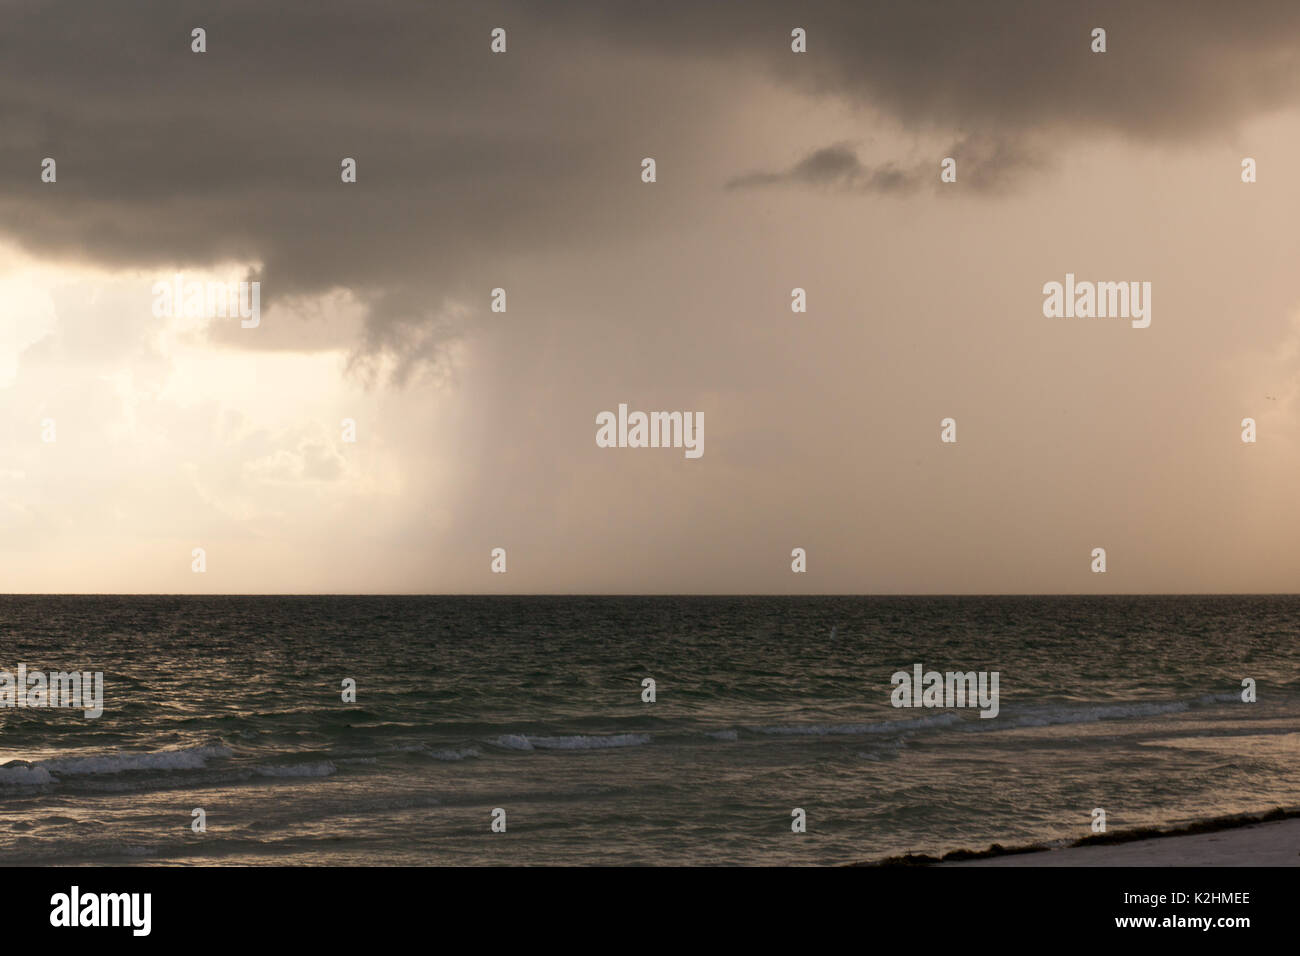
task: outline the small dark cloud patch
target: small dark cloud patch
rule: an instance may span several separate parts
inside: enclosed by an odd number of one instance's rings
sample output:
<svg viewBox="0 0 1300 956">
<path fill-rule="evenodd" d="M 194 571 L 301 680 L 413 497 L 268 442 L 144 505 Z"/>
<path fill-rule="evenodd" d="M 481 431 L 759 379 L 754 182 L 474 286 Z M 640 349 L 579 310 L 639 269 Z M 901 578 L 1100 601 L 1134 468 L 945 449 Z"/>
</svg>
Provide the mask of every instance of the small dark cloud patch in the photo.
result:
<svg viewBox="0 0 1300 956">
<path fill-rule="evenodd" d="M 862 194 L 911 194 L 929 183 L 939 188 L 940 159 L 950 157 L 957 161 L 958 181 L 964 188 L 980 193 L 1003 192 L 1026 170 L 1041 167 L 1045 161 L 1024 142 L 984 136 L 964 138 L 930 161 L 905 165 L 889 162 L 872 166 L 863 163 L 854 149 L 846 144 L 835 144 L 814 151 L 784 171 L 762 171 L 743 174 L 728 181 L 725 188 L 733 190 L 775 186 L 807 187 Z"/>
</svg>

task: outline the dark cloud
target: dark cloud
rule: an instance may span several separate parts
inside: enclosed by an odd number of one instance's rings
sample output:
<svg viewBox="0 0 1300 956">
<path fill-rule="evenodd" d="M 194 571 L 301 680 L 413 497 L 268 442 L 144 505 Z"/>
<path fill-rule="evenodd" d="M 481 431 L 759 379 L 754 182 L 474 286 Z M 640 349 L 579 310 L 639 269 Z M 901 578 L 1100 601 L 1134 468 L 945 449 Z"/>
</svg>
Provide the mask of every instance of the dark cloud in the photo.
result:
<svg viewBox="0 0 1300 956">
<path fill-rule="evenodd" d="M 37 255 L 161 271 L 228 261 L 260 261 L 264 313 L 296 297 L 346 289 L 369 309 L 360 366 L 376 355 L 394 357 L 401 377 L 412 371 L 411 359 L 432 357 L 460 325 L 448 303 L 484 307 L 494 286 L 509 285 L 509 263 L 536 250 L 581 247 L 624 231 L 617 213 L 631 209 L 645 228 L 668 213 L 663 204 L 643 203 L 625 187 L 638 183 L 643 117 L 683 90 L 653 83 L 616 92 L 593 78 L 616 76 L 619 64 L 609 49 L 581 45 L 531 11 L 499 4 L 323 3 L 307 8 L 237 1 L 220 5 L 139 2 L 113 10 L 70 3 L 21 4 L 3 34 L 0 73 L 0 229 Z M 218 337 L 243 347 L 338 346 L 324 323 L 297 322 L 292 336 L 266 322 L 257 333 L 222 327 Z M 510 51 L 502 57 L 489 53 L 490 29 L 508 26 Z M 40 161 L 48 155 L 58 161 L 58 184 L 39 182 Z M 190 52 L 190 30 L 197 25 L 207 30 L 207 53 Z M 343 157 L 357 159 L 358 183 L 339 181 Z"/>
<path fill-rule="evenodd" d="M 1300 6 L 1288 0 L 1245 0 L 1227 7 L 1217 0 L 1083 0 L 1069 4 L 1028 0 L 914 0 L 906 3 L 816 0 L 794 5 L 775 0 L 634 7 L 578 0 L 553 6 L 612 44 L 645 46 L 676 55 L 750 60 L 781 80 L 815 92 L 845 96 L 878 106 L 911 124 L 1007 134 L 1050 124 L 1081 132 L 1106 129 L 1144 138 L 1183 138 L 1233 126 L 1260 113 L 1297 104 L 1300 87 Z M 807 54 L 791 54 L 789 33 L 795 25 L 807 30 Z M 1091 52 L 1091 30 L 1107 30 L 1107 53 Z"/>
<path fill-rule="evenodd" d="M 853 149 L 844 145 L 833 145 L 815 151 L 784 172 L 759 172 L 746 174 L 730 180 L 726 187 L 730 189 L 777 185 L 804 185 L 845 189 L 859 189 L 864 181 L 871 181 L 871 172 L 861 162 Z"/>
<path fill-rule="evenodd" d="M 748 173 L 734 178 L 725 185 L 730 189 L 785 185 L 816 187 L 848 192 L 895 194 L 910 194 L 925 185 L 941 186 L 938 156 L 925 162 L 902 166 L 893 162 L 872 166 L 862 163 L 854 149 L 846 144 L 836 144 L 813 152 L 785 171 Z M 960 183 L 979 192 L 996 192 L 1006 188 L 1020 172 L 1043 163 L 1025 143 L 984 137 L 969 137 L 955 144 L 941 154 L 957 161 Z"/>
<path fill-rule="evenodd" d="M 604 2 L 320 2 L 305 6 L 249 0 L 88 4 L 9 2 L 0 51 L 0 230 L 39 255 L 155 269 L 233 260 L 261 262 L 265 309 L 294 296 L 349 289 L 369 310 L 360 366 L 376 355 L 396 357 L 399 377 L 436 356 L 460 324 L 448 303 L 482 309 L 511 262 L 539 250 L 601 248 L 624 237 L 672 227 L 713 183 L 660 191 L 654 203 L 630 184 L 643 154 L 684 152 L 726 109 L 700 77 L 762 75 L 804 92 L 872 105 L 917 131 L 952 136 L 964 186 L 995 190 L 1090 133 L 1176 141 L 1236 127 L 1248 117 L 1297 102 L 1300 4 L 1289 2 L 1036 3 L 1011 0 L 887 2 L 609 4 Z M 818 148 L 786 171 L 750 173 L 730 185 L 798 184 L 871 193 L 907 192 L 936 177 L 934 157 L 865 165 L 850 147 Z M 337 344 L 324 324 L 300 323 L 291 337 L 303 348 Z M 488 53 L 489 30 L 507 27 L 510 47 L 503 57 Z M 39 183 L 39 162 L 48 155 L 60 163 L 57 187 Z M 1091 54 L 1088 34 L 1095 25 L 1108 29 L 1109 53 Z M 271 333 L 230 337 L 246 347 L 288 343 Z M 791 54 L 788 35 L 795 25 L 808 30 L 807 54 Z M 356 157 L 360 182 L 340 184 L 339 162 Z M 207 29 L 208 53 L 190 53 L 190 29 Z"/>
<path fill-rule="evenodd" d="M 1028 172 L 1042 169 L 1049 163 L 1045 153 L 1037 140 L 1029 137 L 1008 137 L 976 135 L 967 137 L 952 145 L 946 154 L 957 160 L 959 180 L 965 189 L 972 189 L 978 192 L 1001 193 L 1009 189 Z"/>
<path fill-rule="evenodd" d="M 745 174 L 729 181 L 726 188 L 737 189 L 778 185 L 799 185 L 826 188 L 851 192 L 902 193 L 914 191 L 921 183 L 923 174 L 921 168 L 902 169 L 893 164 L 869 167 L 862 163 L 853 149 L 841 144 L 818 149 L 782 173 L 761 172 Z"/>
</svg>

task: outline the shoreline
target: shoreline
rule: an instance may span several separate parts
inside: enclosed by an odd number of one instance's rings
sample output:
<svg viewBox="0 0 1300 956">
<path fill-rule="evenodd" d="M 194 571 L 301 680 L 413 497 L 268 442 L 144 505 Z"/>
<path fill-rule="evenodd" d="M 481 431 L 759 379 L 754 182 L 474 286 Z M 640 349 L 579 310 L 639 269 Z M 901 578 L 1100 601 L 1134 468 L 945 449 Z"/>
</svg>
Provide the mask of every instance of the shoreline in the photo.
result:
<svg viewBox="0 0 1300 956">
<path fill-rule="evenodd" d="M 912 853 L 846 865 L 869 867 L 959 865 L 1045 866 L 1240 865 L 1300 866 L 1300 809 L 1279 807 L 1265 813 L 1216 817 L 1170 828 L 1148 827 L 1089 835 L 1064 846 L 1054 847 L 1039 843 L 1010 847 L 994 843 L 984 850 L 957 849 L 939 856 Z M 1267 864 L 1248 858 L 1266 852 L 1270 858 Z"/>
</svg>

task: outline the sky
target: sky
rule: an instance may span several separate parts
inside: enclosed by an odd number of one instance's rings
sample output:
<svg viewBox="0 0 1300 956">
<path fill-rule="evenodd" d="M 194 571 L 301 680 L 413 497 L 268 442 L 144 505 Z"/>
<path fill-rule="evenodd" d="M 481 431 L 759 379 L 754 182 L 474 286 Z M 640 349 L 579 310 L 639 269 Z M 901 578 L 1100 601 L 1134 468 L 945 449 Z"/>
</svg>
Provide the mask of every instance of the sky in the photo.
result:
<svg viewBox="0 0 1300 956">
<path fill-rule="evenodd" d="M 954 593 L 1295 592 L 1299 578 L 1300 310 L 1295 212 L 1300 206 L 1300 6 L 1291 2 L 983 3 L 571 2 L 143 2 L 114 6 L 5 0 L 0 46 L 0 593 Z M 1151 320 L 1045 317 L 1043 286 L 1070 273 L 1082 280 L 1151 282 Z M 597 447 L 596 415 L 619 408 L 703 414 L 705 450 Z M 180 273 L 187 282 L 259 282 L 261 319 L 156 315 L 154 287 Z M 957 181 L 940 182 L 943 158 L 956 159 Z M 792 289 L 806 290 L 807 312 L 791 311 Z M 492 549 L 506 549 L 506 573 L 492 572 Z M 806 573 L 792 572 L 792 549 L 806 550 Z M 1256 160 L 1257 182 L 1242 182 L 1244 157 Z M 341 181 L 343 158 L 356 160 L 356 182 Z M 506 30 L 506 52 L 491 51 L 493 29 Z M 1094 28 L 1106 29 L 1106 52 L 1092 52 Z M 206 52 L 192 51 L 192 29 L 205 29 Z M 793 29 L 806 31 L 806 53 L 791 50 Z M 957 442 L 939 440 L 950 416 Z"/>
</svg>

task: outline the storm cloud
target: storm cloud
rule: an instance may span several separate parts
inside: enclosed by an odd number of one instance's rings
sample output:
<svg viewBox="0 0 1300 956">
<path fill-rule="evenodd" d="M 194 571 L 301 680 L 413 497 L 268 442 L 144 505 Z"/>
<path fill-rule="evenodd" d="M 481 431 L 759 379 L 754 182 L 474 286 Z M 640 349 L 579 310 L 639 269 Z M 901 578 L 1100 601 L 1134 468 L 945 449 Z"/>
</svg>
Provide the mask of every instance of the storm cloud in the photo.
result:
<svg viewBox="0 0 1300 956">
<path fill-rule="evenodd" d="M 599 248 L 635 232 L 669 230 L 709 189 L 782 183 L 872 193 L 907 192 L 934 178 L 935 157 L 893 156 L 866 163 L 842 143 L 810 148 L 787 167 L 776 157 L 752 157 L 723 181 L 704 182 L 669 164 L 664 174 L 677 184 L 648 204 L 625 187 L 643 155 L 688 156 L 728 106 L 707 90 L 710 77 L 750 73 L 816 98 L 838 98 L 892 115 L 908 129 L 945 135 L 978 154 L 961 168 L 974 188 L 1003 188 L 1087 135 L 1102 133 L 1151 140 L 1196 138 L 1297 101 L 1300 8 L 1286 2 L 1236 4 L 1228 14 L 1215 2 L 1049 4 L 1017 2 L 826 3 L 664 3 L 649 7 L 591 2 L 522 3 L 322 2 L 303 8 L 263 2 L 142 2 L 115 6 L 19 0 L 6 6 L 0 60 L 0 229 L 35 254 L 145 269 L 224 261 L 259 262 L 268 311 L 287 298 L 348 289 L 365 306 L 370 327 L 356 348 L 395 355 L 402 370 L 431 359 L 499 282 L 502 262 L 540 248 Z M 254 337 L 213 330 L 222 341 L 246 347 L 326 347 L 337 343 L 322 325 L 302 322 Z M 58 161 L 58 190 L 43 189 L 36 170 L 46 155 Z M 341 159 L 356 158 L 360 181 L 347 189 L 338 180 Z M 1088 33 L 1099 24 L 1110 32 L 1106 55 L 1091 54 Z M 509 54 L 489 55 L 489 30 L 508 29 Z M 795 25 L 808 30 L 808 54 L 792 55 L 788 36 Z M 188 36 L 195 25 L 207 30 L 208 53 L 192 55 Z"/>
</svg>

